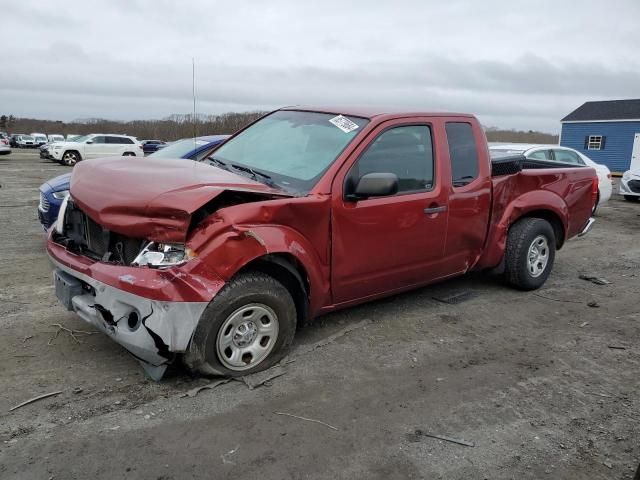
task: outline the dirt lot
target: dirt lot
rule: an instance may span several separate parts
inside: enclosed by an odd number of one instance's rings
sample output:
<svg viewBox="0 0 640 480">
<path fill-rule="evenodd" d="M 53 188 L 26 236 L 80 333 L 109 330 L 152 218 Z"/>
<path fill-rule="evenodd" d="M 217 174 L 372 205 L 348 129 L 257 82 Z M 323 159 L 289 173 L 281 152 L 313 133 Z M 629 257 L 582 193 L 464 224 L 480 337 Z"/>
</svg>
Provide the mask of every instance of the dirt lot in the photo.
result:
<svg viewBox="0 0 640 480">
<path fill-rule="evenodd" d="M 640 308 L 638 304 L 640 257 L 640 204 L 630 204 L 616 197 L 600 211 L 597 223 L 589 237 L 570 241 L 557 257 L 554 271 L 544 289 L 531 294 L 510 290 L 488 276 L 479 274 L 327 316 L 300 330 L 286 374 L 253 391 L 240 382 L 227 383 L 189 398 L 180 395 L 211 380 L 193 378 L 181 367 L 174 367 L 160 384 L 146 380 L 137 362 L 103 334 L 71 336 L 51 324 L 89 331 L 80 320 L 57 304 L 53 291 L 43 234 L 35 216 L 40 183 L 68 169 L 37 158 L 35 153 L 18 152 L 0 158 L 0 266 L 0 363 L 0 478 L 41 479 L 131 478 L 168 479 L 191 478 L 365 478 L 398 479 L 413 478 L 480 479 L 569 478 L 610 479 L 631 478 L 640 460 L 640 346 Z M 432 298 L 467 290 L 474 296 L 458 304 L 446 304 Z M 58 390 L 60 394 L 9 412 L 11 407 L 33 397 Z M 599 275 L 613 284 L 600 286 L 577 278 L 582 273 Z M 422 433 L 443 435 L 475 443 L 474 447 L 433 439 Z M 282 412 L 326 422 L 333 427 L 273 413 Z"/>
</svg>

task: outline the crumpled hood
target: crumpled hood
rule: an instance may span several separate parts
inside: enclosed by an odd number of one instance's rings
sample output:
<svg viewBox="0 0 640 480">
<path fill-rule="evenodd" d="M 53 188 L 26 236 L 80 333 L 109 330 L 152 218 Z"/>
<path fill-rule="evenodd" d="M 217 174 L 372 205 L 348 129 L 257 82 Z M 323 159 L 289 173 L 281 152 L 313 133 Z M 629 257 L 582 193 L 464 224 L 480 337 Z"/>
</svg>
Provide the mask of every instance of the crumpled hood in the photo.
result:
<svg viewBox="0 0 640 480">
<path fill-rule="evenodd" d="M 250 179 L 207 164 L 183 159 L 156 159 L 140 157 L 110 157 L 79 162 L 74 168 L 71 180 L 71 195 L 73 202 L 97 223 L 110 230 L 130 237 L 147 239 L 160 242 L 185 242 L 191 218 L 191 214 L 226 190 L 265 194 L 265 199 L 291 195 Z"/>
</svg>

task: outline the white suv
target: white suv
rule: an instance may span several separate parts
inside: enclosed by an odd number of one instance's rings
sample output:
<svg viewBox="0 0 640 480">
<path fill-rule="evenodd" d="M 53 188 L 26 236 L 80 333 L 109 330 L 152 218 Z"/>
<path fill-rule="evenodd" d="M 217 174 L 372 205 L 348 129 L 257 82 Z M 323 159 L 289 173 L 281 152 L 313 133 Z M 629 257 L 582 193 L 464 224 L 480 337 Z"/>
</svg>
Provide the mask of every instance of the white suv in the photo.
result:
<svg viewBox="0 0 640 480">
<path fill-rule="evenodd" d="M 53 159 L 68 166 L 73 166 L 79 161 L 87 159 L 114 156 L 144 156 L 141 144 L 135 137 L 111 134 L 91 134 L 75 138 L 71 141 L 53 143 L 49 148 L 49 156 Z"/>
</svg>

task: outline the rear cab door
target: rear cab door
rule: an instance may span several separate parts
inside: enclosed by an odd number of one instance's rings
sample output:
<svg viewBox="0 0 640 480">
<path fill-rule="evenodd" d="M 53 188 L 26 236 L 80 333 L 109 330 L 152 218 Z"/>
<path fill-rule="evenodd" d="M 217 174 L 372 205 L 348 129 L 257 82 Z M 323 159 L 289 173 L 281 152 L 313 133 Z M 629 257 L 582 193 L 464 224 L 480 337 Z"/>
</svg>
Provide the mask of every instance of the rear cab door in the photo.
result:
<svg viewBox="0 0 640 480">
<path fill-rule="evenodd" d="M 449 212 L 444 257 L 447 272 L 453 276 L 466 272 L 476 264 L 482 255 L 488 233 L 492 203 L 491 162 L 485 134 L 476 118 L 468 116 L 443 118 L 446 142 L 446 150 L 443 154 L 443 159 L 450 167 L 450 177 Z"/>
</svg>

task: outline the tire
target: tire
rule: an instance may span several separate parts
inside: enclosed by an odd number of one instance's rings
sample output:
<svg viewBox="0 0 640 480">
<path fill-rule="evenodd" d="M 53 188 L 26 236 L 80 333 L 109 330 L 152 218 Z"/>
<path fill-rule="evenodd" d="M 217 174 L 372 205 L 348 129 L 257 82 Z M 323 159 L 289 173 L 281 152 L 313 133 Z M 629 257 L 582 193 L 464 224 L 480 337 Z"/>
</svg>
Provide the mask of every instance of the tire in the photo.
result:
<svg viewBox="0 0 640 480">
<path fill-rule="evenodd" d="M 515 223 L 509 230 L 505 255 L 505 280 L 512 286 L 521 290 L 535 290 L 542 286 L 547 279 L 552 269 L 555 257 L 556 245 L 556 240 L 553 228 L 546 220 L 535 218 L 524 218 Z"/>
<path fill-rule="evenodd" d="M 640 197 L 631 195 L 624 195 L 624 199 L 627 201 L 634 202 L 638 202 L 640 199 Z"/>
<path fill-rule="evenodd" d="M 220 375 L 234 377 L 246 375 L 270 368 L 283 358 L 292 342 L 296 327 L 296 310 L 294 301 L 289 291 L 280 283 L 272 277 L 260 272 L 250 272 L 236 276 L 216 296 L 203 313 L 187 351 L 184 356 L 184 362 L 190 369 L 206 375 Z M 256 328 L 270 330 L 266 333 L 255 330 Z"/>
<path fill-rule="evenodd" d="M 67 166 L 74 166 L 79 160 L 80 162 L 80 157 L 78 153 L 73 151 L 65 151 L 61 159 L 61 163 Z"/>
<path fill-rule="evenodd" d="M 124 151 L 123 156 L 136 156 L 135 153 L 131 152 L 125 152 Z"/>
</svg>

